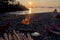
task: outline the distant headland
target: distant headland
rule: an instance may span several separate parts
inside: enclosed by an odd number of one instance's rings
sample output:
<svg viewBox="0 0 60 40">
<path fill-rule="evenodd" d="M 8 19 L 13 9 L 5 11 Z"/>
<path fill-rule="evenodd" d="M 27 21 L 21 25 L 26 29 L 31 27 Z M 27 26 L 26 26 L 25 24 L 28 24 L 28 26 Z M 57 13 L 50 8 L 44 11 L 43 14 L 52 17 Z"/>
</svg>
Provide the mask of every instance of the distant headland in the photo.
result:
<svg viewBox="0 0 60 40">
<path fill-rule="evenodd" d="M 0 13 L 3 13 L 16 11 L 24 11 L 29 9 L 24 6 L 19 3 L 21 2 L 17 2 L 17 4 L 15 1 L 11 0 L 12 1 L 6 0 L 0 0 Z"/>
</svg>

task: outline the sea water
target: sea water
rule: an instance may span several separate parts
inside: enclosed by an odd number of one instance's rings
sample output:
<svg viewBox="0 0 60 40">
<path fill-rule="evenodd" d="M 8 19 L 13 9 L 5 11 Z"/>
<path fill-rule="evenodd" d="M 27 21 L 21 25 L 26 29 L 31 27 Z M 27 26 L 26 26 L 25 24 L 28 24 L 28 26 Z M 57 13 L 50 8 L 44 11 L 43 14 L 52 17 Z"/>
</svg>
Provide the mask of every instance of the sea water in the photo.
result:
<svg viewBox="0 0 60 40">
<path fill-rule="evenodd" d="M 29 14 L 30 11 L 32 13 L 30 14 L 36 13 L 40 13 L 49 12 L 53 12 L 55 10 L 53 9 L 57 9 L 57 12 L 60 12 L 60 8 L 41 8 L 37 7 L 38 8 L 31 8 L 31 10 L 23 11 L 22 11 L 10 12 L 7 14 L 21 14 L 19 15 L 24 14 Z M 28 7 L 28 9 L 29 9 L 29 8 Z"/>
</svg>

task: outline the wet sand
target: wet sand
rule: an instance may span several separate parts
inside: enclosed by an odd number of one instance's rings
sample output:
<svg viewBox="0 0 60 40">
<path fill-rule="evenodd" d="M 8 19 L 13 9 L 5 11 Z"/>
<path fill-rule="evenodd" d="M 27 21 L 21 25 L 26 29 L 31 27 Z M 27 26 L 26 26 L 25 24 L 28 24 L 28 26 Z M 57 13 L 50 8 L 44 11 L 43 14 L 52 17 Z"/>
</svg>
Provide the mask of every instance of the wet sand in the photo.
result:
<svg viewBox="0 0 60 40">
<path fill-rule="evenodd" d="M 25 19 L 27 15 L 23 15 L 13 14 L 0 14 L 1 15 L 0 18 L 1 16 L 0 20 L 1 18 L 0 24 L 4 24 L 4 25 L 9 21 L 11 21 L 12 27 L 14 29 L 18 29 L 19 30 L 23 28 L 34 30 L 41 32 L 44 31 L 44 27 L 45 25 L 49 25 L 54 22 L 57 23 L 60 27 L 60 19 L 58 19 L 56 18 L 51 15 L 52 13 L 53 12 L 48 12 L 46 13 L 35 13 L 34 15 L 34 13 L 30 15 L 31 19 L 30 17 L 30 24 L 25 26 L 21 25 L 20 22 L 24 19 Z"/>
<path fill-rule="evenodd" d="M 60 27 L 60 19 L 59 19 L 55 17 L 53 17 L 52 12 L 48 12 L 46 13 L 35 13 L 30 15 L 30 24 L 28 25 L 24 25 L 20 24 L 21 21 L 26 18 L 27 14 L 25 15 L 13 14 L 0 14 L 0 25 L 4 24 L 2 25 L 4 25 L 9 21 L 10 21 L 12 26 L 7 30 L 8 33 L 12 33 L 13 30 L 15 30 L 18 31 L 16 30 L 20 31 L 20 32 L 25 30 L 25 29 L 29 31 L 33 31 L 31 30 L 35 31 L 40 32 L 40 33 L 42 36 L 46 35 L 45 32 L 45 25 L 49 25 L 53 23 L 55 23 L 59 25 Z M 47 36 L 47 38 L 48 38 L 48 37 Z M 52 37 L 51 36 L 51 38 L 52 38 Z"/>
</svg>

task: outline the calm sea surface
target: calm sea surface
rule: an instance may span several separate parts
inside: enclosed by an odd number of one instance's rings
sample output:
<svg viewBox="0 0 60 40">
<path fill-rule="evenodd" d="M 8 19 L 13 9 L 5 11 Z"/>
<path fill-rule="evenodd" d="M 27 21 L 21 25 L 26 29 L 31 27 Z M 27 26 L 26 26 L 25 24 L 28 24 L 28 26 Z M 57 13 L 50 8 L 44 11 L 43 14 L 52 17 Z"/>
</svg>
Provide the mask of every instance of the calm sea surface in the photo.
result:
<svg viewBox="0 0 60 40">
<path fill-rule="evenodd" d="M 31 8 L 32 13 L 37 13 L 48 12 L 53 12 L 55 8 Z M 58 12 L 60 12 L 60 8 L 56 8 Z"/>
<path fill-rule="evenodd" d="M 14 13 L 10 12 L 8 13 L 12 14 L 28 14 L 30 10 L 31 14 L 32 13 L 40 13 L 49 12 L 53 12 L 55 8 L 31 8 L 31 9 L 27 11 L 22 11 L 12 12 Z M 56 8 L 58 12 L 60 12 L 60 8 Z"/>
</svg>

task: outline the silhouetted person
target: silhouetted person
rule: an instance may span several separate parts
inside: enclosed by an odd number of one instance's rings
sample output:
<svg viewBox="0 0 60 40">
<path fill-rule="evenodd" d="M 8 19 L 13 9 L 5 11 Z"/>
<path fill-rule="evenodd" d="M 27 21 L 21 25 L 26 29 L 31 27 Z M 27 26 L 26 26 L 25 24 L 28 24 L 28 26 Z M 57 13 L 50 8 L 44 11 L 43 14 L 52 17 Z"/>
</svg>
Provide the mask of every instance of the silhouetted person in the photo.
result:
<svg viewBox="0 0 60 40">
<path fill-rule="evenodd" d="M 60 18 L 60 15 L 58 13 L 56 8 L 53 12 L 53 17 Z"/>
<path fill-rule="evenodd" d="M 58 14 L 57 9 L 54 9 L 53 13 L 53 17 L 56 17 Z"/>
<path fill-rule="evenodd" d="M 53 12 L 53 13 L 57 13 L 57 9 L 56 8 Z"/>
</svg>

